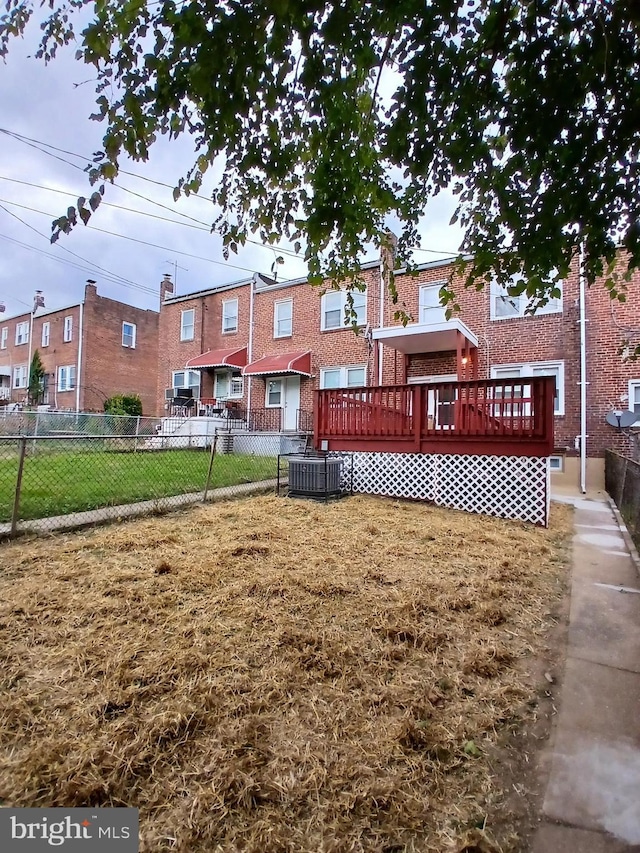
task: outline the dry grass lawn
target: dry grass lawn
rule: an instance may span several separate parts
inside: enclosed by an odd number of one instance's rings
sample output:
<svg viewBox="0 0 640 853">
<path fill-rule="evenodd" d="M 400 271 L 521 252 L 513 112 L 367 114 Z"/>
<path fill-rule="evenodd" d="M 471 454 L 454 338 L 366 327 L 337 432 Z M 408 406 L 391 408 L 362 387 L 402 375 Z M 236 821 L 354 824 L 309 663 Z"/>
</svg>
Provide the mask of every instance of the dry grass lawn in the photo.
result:
<svg viewBox="0 0 640 853">
<path fill-rule="evenodd" d="M 570 509 L 555 507 L 550 530 L 411 503 L 358 496 L 327 505 L 262 496 L 64 536 L 2 546 L 0 562 L 0 799 L 14 806 L 138 806 L 141 817 L 142 852 L 341 853 L 345 851 L 481 851 L 518 849 L 513 826 L 496 830 L 502 794 L 488 757 L 494 743 L 535 715 L 536 684 L 526 675 L 529 664 L 544 647 L 546 632 L 565 585 Z"/>
</svg>

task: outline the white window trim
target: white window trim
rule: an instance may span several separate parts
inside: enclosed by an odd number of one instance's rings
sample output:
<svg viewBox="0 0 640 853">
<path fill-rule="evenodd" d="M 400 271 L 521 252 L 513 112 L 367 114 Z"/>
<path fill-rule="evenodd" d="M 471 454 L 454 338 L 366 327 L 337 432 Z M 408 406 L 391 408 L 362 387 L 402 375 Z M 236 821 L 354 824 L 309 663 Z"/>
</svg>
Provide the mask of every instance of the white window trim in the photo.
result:
<svg viewBox="0 0 640 853">
<path fill-rule="evenodd" d="M 137 324 L 126 321 L 123 321 L 122 326 L 122 346 L 126 348 L 134 349 L 136 348 L 137 328 Z M 128 326 L 132 328 L 132 335 L 131 333 L 132 342 L 131 344 L 125 343 L 125 326 Z"/>
<path fill-rule="evenodd" d="M 232 299 L 223 300 L 222 305 L 222 334 L 232 334 L 237 332 L 239 327 L 239 301 L 237 297 Z M 225 328 L 225 321 L 233 318 L 235 314 L 235 326 L 232 328 Z M 228 312 L 228 307 L 233 305 L 235 305 L 235 311 Z"/>
<path fill-rule="evenodd" d="M 198 398 L 200 394 L 201 376 L 200 372 L 187 369 L 178 370 L 172 371 L 172 388 L 190 388 L 197 392 L 193 396 Z M 197 384 L 193 383 L 185 385 L 183 384 L 177 385 L 175 377 L 179 374 L 185 375 L 186 378 L 197 376 Z"/>
<path fill-rule="evenodd" d="M 629 411 L 633 411 L 634 392 L 636 388 L 640 388 L 640 379 L 631 379 L 628 383 L 628 398 L 627 402 Z M 640 427 L 640 412 L 637 419 L 632 425 L 634 427 Z"/>
<path fill-rule="evenodd" d="M 282 408 L 284 404 L 285 386 L 284 377 L 274 376 L 269 377 L 265 377 L 265 408 Z M 269 382 L 280 382 L 280 403 L 274 404 L 269 402 Z"/>
<path fill-rule="evenodd" d="M 544 362 L 535 362 L 491 365 L 491 378 L 501 378 L 497 375 L 499 371 L 521 371 L 518 377 L 513 377 L 524 379 L 534 376 L 534 369 L 540 371 L 549 368 L 553 370 L 558 369 L 558 385 L 557 389 L 558 403 L 558 409 L 554 411 L 554 416 L 565 416 L 565 400 L 564 361 L 546 361 Z"/>
<path fill-rule="evenodd" d="M 187 341 L 194 340 L 195 334 L 195 309 L 186 309 L 181 311 L 180 337 L 180 341 Z M 185 315 L 189 314 L 193 315 L 190 323 L 185 323 Z M 190 334 L 186 334 L 185 330 L 190 327 L 191 330 Z"/>
<path fill-rule="evenodd" d="M 281 338 L 292 337 L 293 331 L 293 298 L 283 300 L 279 300 L 274 303 L 274 321 L 273 338 Z M 290 310 L 289 317 L 283 319 L 290 321 L 290 331 L 285 334 L 278 334 L 278 324 L 283 320 L 278 315 L 278 310 L 284 306 L 289 306 Z"/>
<path fill-rule="evenodd" d="M 12 376 L 12 387 L 15 389 L 26 389 L 28 386 L 28 364 L 20 364 L 15 366 L 14 364 Z"/>
<path fill-rule="evenodd" d="M 552 472 L 564 472 L 564 456 L 556 454 L 549 456 L 549 470 Z M 554 466 L 554 462 L 556 463 Z"/>
<path fill-rule="evenodd" d="M 72 391 L 76 389 L 76 384 L 75 365 L 66 365 L 64 366 L 59 366 L 57 372 L 57 391 L 60 393 Z M 71 380 L 71 371 L 73 371 L 73 377 Z M 62 380 L 64 375 L 65 379 L 64 384 Z"/>
<path fill-rule="evenodd" d="M 29 321 L 24 321 L 16 324 L 15 341 L 15 345 L 18 346 L 28 344 L 29 340 Z M 19 340 L 22 331 L 24 338 Z"/>
<path fill-rule="evenodd" d="M 3 327 L 0 334 L 0 349 L 7 349 L 9 327 Z"/>
<path fill-rule="evenodd" d="M 322 295 L 321 300 L 321 331 L 334 331 L 350 329 L 352 324 L 345 322 L 345 309 L 347 305 L 347 291 L 343 290 L 335 290 L 331 289 Z M 327 297 L 333 294 L 340 294 L 340 313 L 341 323 L 337 325 L 326 326 L 326 311 L 325 306 Z M 367 321 L 367 291 L 352 290 L 353 296 L 363 299 L 363 316 L 359 321 L 358 326 L 365 326 Z"/>
<path fill-rule="evenodd" d="M 546 305 L 538 307 L 533 315 L 526 313 L 527 308 L 535 301 L 528 297 L 525 293 L 515 296 L 508 295 L 505 288 L 500 287 L 494 278 L 490 285 L 490 319 L 494 321 L 507 320 L 528 317 L 534 317 L 552 314 L 563 314 L 563 282 L 559 282 L 556 286 L 560 289 L 560 297 L 550 298 Z M 516 310 L 511 314 L 501 315 L 496 312 L 496 302 L 499 297 L 510 302 Z M 514 282 L 521 279 L 521 275 L 516 275 L 511 277 Z"/>
<path fill-rule="evenodd" d="M 64 319 L 63 342 L 71 342 L 73 339 L 73 316 L 68 314 Z"/>
<path fill-rule="evenodd" d="M 221 400 L 230 399 L 241 399 L 244 394 L 244 379 L 241 373 L 234 376 L 233 371 L 216 370 L 214 376 L 214 397 Z M 228 392 L 225 394 L 221 394 L 217 391 L 219 380 L 224 376 L 226 376 L 228 384 Z M 239 380 L 241 384 L 241 390 L 233 392 L 233 381 L 237 381 Z"/>
<path fill-rule="evenodd" d="M 438 301 L 438 305 L 430 306 L 425 305 L 425 294 L 428 290 L 437 288 L 439 290 L 447 284 L 446 280 L 420 284 L 419 289 L 418 322 L 427 324 L 437 322 L 446 322 L 445 314 L 446 310 Z M 441 313 L 441 318 L 433 318 L 429 320 L 422 317 L 426 310 L 439 310 Z"/>
<path fill-rule="evenodd" d="M 43 322 L 41 333 L 41 346 L 44 348 L 50 346 L 50 322 Z"/>
<path fill-rule="evenodd" d="M 367 366 L 365 362 L 361 364 L 337 365 L 327 366 L 320 369 L 320 389 L 325 389 L 325 376 L 327 372 L 331 372 L 340 371 L 340 384 L 336 387 L 340 388 L 359 387 L 366 387 L 366 380 Z M 348 385 L 347 382 L 348 370 L 363 370 L 365 380 L 363 385 Z"/>
</svg>

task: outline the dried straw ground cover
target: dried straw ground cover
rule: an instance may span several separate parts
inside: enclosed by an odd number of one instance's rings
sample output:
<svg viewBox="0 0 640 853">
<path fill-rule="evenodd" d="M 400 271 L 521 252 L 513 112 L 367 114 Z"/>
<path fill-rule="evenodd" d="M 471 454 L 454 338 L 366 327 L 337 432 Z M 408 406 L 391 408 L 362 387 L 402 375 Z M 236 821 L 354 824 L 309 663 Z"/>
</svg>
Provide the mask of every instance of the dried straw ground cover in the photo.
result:
<svg viewBox="0 0 640 853">
<path fill-rule="evenodd" d="M 134 805 L 141 809 L 141 851 L 215 852 L 440 851 L 518 849 L 501 807 L 500 783 L 490 764 L 493 744 L 535 714 L 535 687 L 526 673 L 534 655 L 544 647 L 544 633 L 564 588 L 570 510 L 556 507 L 550 530 L 408 503 L 357 496 L 329 506 L 265 496 L 31 543 L 10 544 L 0 550 L 0 795 L 8 806 Z M 470 846 L 483 823 L 487 835 Z"/>
</svg>

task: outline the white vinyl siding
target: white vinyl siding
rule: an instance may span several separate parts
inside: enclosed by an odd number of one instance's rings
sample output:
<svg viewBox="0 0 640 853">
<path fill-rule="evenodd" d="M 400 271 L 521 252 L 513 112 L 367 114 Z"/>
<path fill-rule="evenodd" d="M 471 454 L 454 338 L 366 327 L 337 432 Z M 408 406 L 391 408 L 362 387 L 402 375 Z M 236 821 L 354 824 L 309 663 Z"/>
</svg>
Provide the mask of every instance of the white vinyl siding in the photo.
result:
<svg viewBox="0 0 640 853">
<path fill-rule="evenodd" d="M 29 323 L 25 321 L 26 322 L 16 323 L 15 345 L 21 345 L 29 343 Z"/>
<path fill-rule="evenodd" d="M 560 296 L 550 298 L 544 306 L 537 307 L 533 315 L 527 312 L 536 302 L 524 293 L 519 295 L 509 295 L 507 287 L 500 286 L 494 279 L 491 284 L 490 290 L 491 302 L 490 315 L 492 320 L 529 316 L 536 316 L 555 313 L 562 313 L 563 308 L 562 301 L 562 288 L 559 284 Z M 511 277 L 514 283 L 521 279 L 518 275 Z"/>
<path fill-rule="evenodd" d="M 63 366 L 58 368 L 57 387 L 58 392 L 70 391 L 75 389 L 76 379 L 76 365 L 70 365 L 68 366 Z"/>
<path fill-rule="evenodd" d="M 41 347 L 48 347 L 50 342 L 50 322 L 45 322 L 42 327 L 41 340 Z"/>
<path fill-rule="evenodd" d="M 287 300 L 279 301 L 274 304 L 274 338 L 288 337 L 292 336 L 293 300 L 289 299 Z"/>
<path fill-rule="evenodd" d="M 327 368 L 322 368 L 320 372 L 320 388 L 323 389 L 357 387 L 362 387 L 366 385 L 366 365 L 352 365 Z"/>
<path fill-rule="evenodd" d="M 347 328 L 351 325 L 351 319 L 345 318 L 345 310 L 348 304 L 348 296 L 346 291 L 340 290 L 331 290 L 323 295 L 321 301 L 321 330 L 326 331 Z M 356 313 L 356 319 L 357 325 L 364 325 L 366 321 L 366 293 L 353 289 L 353 309 Z"/>
<path fill-rule="evenodd" d="M 222 332 L 227 333 L 236 332 L 238 329 L 238 298 L 234 299 L 223 301 L 222 308 Z"/>
<path fill-rule="evenodd" d="M 540 362 L 493 366 L 491 370 L 491 378 L 500 379 L 533 377 L 538 376 L 554 376 L 556 380 L 556 391 L 554 401 L 554 415 L 564 415 L 565 411 L 564 376 L 564 361 L 557 362 Z"/>
<path fill-rule="evenodd" d="M 64 323 L 63 342 L 71 342 L 73 337 L 73 316 L 66 316 L 64 319 Z"/>
<path fill-rule="evenodd" d="M 180 340 L 185 341 L 194 340 L 195 309 L 189 309 L 181 312 Z"/>
<path fill-rule="evenodd" d="M 13 388 L 18 389 L 27 388 L 28 382 L 28 365 L 23 364 L 14 366 L 13 371 Z"/>
<path fill-rule="evenodd" d="M 136 324 L 125 322 L 122 323 L 122 347 L 134 349 L 136 345 Z"/>
</svg>

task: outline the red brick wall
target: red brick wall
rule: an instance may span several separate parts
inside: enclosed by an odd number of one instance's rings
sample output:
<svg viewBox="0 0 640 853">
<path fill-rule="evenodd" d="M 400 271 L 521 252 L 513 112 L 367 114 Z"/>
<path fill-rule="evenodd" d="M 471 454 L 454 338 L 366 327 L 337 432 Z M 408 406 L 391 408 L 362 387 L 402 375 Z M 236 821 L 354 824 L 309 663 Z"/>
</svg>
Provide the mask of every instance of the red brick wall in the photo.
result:
<svg viewBox="0 0 640 853">
<path fill-rule="evenodd" d="M 158 359 L 158 330 L 159 316 L 157 311 L 141 309 L 98 295 L 95 285 L 88 284 L 85 290 L 83 350 L 80 380 L 80 407 L 87 411 L 102 411 L 105 399 L 119 394 L 140 396 L 144 415 L 156 415 L 156 375 Z M 122 322 L 136 324 L 136 339 L 134 349 L 122 345 Z"/>
</svg>

